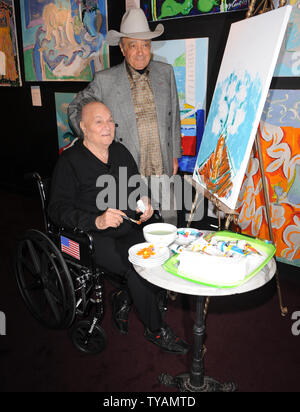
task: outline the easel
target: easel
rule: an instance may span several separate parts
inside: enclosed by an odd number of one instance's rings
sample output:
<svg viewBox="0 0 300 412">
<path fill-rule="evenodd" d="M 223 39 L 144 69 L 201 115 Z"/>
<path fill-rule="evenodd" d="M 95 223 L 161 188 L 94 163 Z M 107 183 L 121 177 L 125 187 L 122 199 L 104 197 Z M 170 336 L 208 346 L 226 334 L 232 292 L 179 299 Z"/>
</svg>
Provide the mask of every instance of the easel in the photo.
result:
<svg viewBox="0 0 300 412">
<path fill-rule="evenodd" d="M 218 230 L 221 230 L 221 223 L 220 212 L 224 213 L 226 217 L 225 225 L 225 229 L 228 230 L 231 220 L 237 225 L 238 215 L 238 211 L 229 208 L 211 193 L 199 184 L 189 175 L 185 175 L 185 180 L 193 186 L 195 190 L 195 197 L 192 206 L 187 224 L 188 227 L 190 227 L 197 204 L 198 199 L 200 194 L 210 200 L 216 208 L 218 212 Z M 271 222 L 269 197 L 268 196 L 268 190 L 264 170 L 262 152 L 258 132 L 255 138 L 255 145 L 258 155 L 263 188 L 264 201 L 270 241 L 274 244 L 274 239 Z M 261 0 L 255 9 L 254 9 L 258 0 L 250 0 L 249 7 L 246 18 L 272 10 L 275 8 L 272 0 Z M 288 312 L 287 307 L 283 305 L 282 297 L 279 279 L 278 269 L 276 268 L 275 276 L 281 314 L 284 317 Z M 280 0 L 279 8 L 286 4 L 286 0 Z M 209 298 L 206 301 L 205 315 L 206 315 Z"/>
<path fill-rule="evenodd" d="M 190 227 L 197 205 L 199 195 L 205 196 L 216 207 L 218 214 L 218 230 L 221 230 L 221 223 L 220 212 L 222 212 L 226 215 L 225 227 L 226 231 L 228 229 L 231 222 L 234 222 L 237 226 L 238 215 L 238 211 L 229 208 L 211 193 L 194 180 L 191 175 L 185 175 L 185 180 L 193 186 L 195 190 L 195 195 L 187 224 L 187 227 Z M 255 140 L 255 145 L 258 152 L 259 160 L 259 164 L 262 180 L 266 214 L 268 226 L 270 240 L 274 245 L 274 238 L 271 225 L 270 206 L 268 196 L 267 188 L 264 171 L 263 164 L 260 142 L 259 141 L 259 136 L 257 133 Z M 286 306 L 283 306 L 282 299 L 280 284 L 279 280 L 278 269 L 276 269 L 275 277 L 280 308 L 282 317 L 288 313 L 288 310 Z M 206 316 L 209 300 L 208 296 L 206 302 L 205 314 Z"/>
<path fill-rule="evenodd" d="M 210 200 L 216 208 L 218 212 L 218 229 L 221 230 L 221 225 L 220 212 L 222 212 L 226 215 L 225 229 L 228 229 L 231 221 L 237 224 L 238 212 L 229 208 L 211 193 L 199 184 L 190 176 L 185 175 L 185 179 L 194 187 L 196 194 L 192 206 L 187 224 L 188 228 L 191 224 L 194 213 L 197 206 L 197 202 L 200 194 Z M 258 155 L 259 164 L 262 182 L 263 192 L 265 205 L 266 217 L 268 228 L 270 241 L 275 245 L 271 222 L 270 205 L 268 194 L 268 189 L 265 176 L 263 162 L 262 152 L 258 132 L 255 138 L 255 145 Z M 250 17 L 257 13 L 259 14 L 274 9 L 274 6 L 272 0 L 262 0 L 256 9 L 254 9 L 257 0 L 251 0 L 246 18 Z M 277 268 L 275 276 L 281 314 L 284 317 L 288 312 L 287 307 L 283 305 L 278 270 Z M 284 6 L 287 2 L 284 0 L 280 0 L 280 6 Z"/>
<path fill-rule="evenodd" d="M 223 212 L 226 216 L 225 228 L 228 229 L 231 221 L 237 222 L 238 212 L 228 207 L 211 193 L 194 180 L 191 175 L 185 175 L 184 178 L 187 182 L 193 186 L 195 190 L 195 195 L 187 224 L 187 227 L 190 227 L 197 205 L 199 195 L 203 196 L 213 203 L 217 210 L 218 216 L 218 230 L 221 230 L 221 223 L 220 212 Z"/>
</svg>

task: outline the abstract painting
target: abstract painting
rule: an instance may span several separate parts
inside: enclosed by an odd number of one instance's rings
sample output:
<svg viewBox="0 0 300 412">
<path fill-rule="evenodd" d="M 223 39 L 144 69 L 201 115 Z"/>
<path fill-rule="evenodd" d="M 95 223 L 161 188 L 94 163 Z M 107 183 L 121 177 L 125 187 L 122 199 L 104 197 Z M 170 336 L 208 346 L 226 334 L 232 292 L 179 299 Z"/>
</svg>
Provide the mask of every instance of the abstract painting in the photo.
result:
<svg viewBox="0 0 300 412">
<path fill-rule="evenodd" d="M 230 209 L 235 209 L 236 203 L 240 190 L 262 112 L 291 10 L 290 5 L 232 24 L 231 26 L 216 85 L 196 163 L 193 178 Z"/>
<path fill-rule="evenodd" d="M 188 172 L 193 172 L 204 129 L 207 80 L 208 38 L 196 38 L 194 39 L 159 41 L 152 42 L 152 51 L 154 60 L 166 62 L 172 65 L 174 70 L 180 106 L 181 127 L 183 156 L 179 160 L 179 167 L 181 171 Z"/>
<path fill-rule="evenodd" d="M 12 0 L 1 0 L 0 3 L 0 86 L 21 86 L 22 82 L 20 72 L 19 56 L 17 39 L 14 4 Z"/>
<path fill-rule="evenodd" d="M 293 7 L 289 21 L 284 41 L 283 42 L 274 73 L 274 77 L 291 77 L 300 76 L 300 0 L 288 0 L 288 3 Z"/>
<path fill-rule="evenodd" d="M 75 97 L 76 93 L 55 93 L 56 118 L 57 118 L 58 142 L 59 154 L 67 147 L 71 144 L 76 137 L 72 131 L 69 125 L 67 112 L 68 106 Z"/>
<path fill-rule="evenodd" d="M 149 21 L 155 21 L 165 19 L 188 17 L 217 13 L 230 12 L 240 10 L 248 9 L 248 0 L 195 0 L 184 0 L 180 1 L 176 0 L 140 0 L 140 6 L 144 11 L 146 16 Z"/>
<path fill-rule="evenodd" d="M 278 260 L 295 265 L 300 266 L 300 90 L 271 90 L 268 95 L 259 127 L 259 134 L 263 157 L 263 165 L 268 191 L 270 206 L 271 223 Z M 261 176 L 257 154 L 251 157 L 239 197 L 238 201 L 239 219 L 239 225 L 243 233 L 265 239 L 269 237 L 262 186 Z"/>
<path fill-rule="evenodd" d="M 96 71 L 109 67 L 109 60 L 108 47 L 104 42 L 107 31 L 107 13 L 106 0 L 20 0 L 23 41 L 25 75 L 26 81 L 91 81 Z"/>
</svg>

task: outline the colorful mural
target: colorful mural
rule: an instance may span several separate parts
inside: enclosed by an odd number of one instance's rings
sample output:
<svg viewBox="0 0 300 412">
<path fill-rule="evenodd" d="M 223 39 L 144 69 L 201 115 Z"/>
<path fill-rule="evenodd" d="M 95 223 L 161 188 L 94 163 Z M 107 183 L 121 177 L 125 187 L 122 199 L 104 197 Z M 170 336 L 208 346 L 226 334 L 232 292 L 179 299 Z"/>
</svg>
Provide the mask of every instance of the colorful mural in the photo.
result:
<svg viewBox="0 0 300 412">
<path fill-rule="evenodd" d="M 175 0 L 140 0 L 140 7 L 143 9 L 148 20 L 153 21 L 172 18 L 189 17 L 217 13 L 227 12 L 248 9 L 248 0 L 242 0 L 238 1 L 234 0 L 185 0 L 181 1 Z"/>
<path fill-rule="evenodd" d="M 231 209 L 235 209 L 238 197 L 245 173 L 262 112 L 269 88 L 277 58 L 284 35 L 290 13 L 291 7 L 287 6 L 232 24 L 229 34 L 205 128 L 196 163 L 193 178 L 202 186 Z M 268 35 L 272 30 L 272 36 Z"/>
<path fill-rule="evenodd" d="M 283 262 L 300 266 L 300 90 L 271 90 L 268 95 L 259 129 L 259 135 L 263 156 L 264 169 L 269 195 L 271 221 L 276 247 L 276 256 Z M 258 157 L 252 155 L 246 173 L 238 201 L 239 214 L 239 225 L 243 233 L 265 239 L 269 237 Z"/>
<path fill-rule="evenodd" d="M 26 81 L 92 81 L 95 72 L 109 67 L 109 60 L 108 47 L 104 42 L 107 31 L 107 13 L 106 0 L 20 0 L 23 40 L 25 75 Z"/>
<path fill-rule="evenodd" d="M 67 112 L 68 106 L 75 97 L 76 93 L 55 93 L 56 118 L 57 118 L 58 142 L 59 154 L 74 141 L 75 137 L 69 125 Z"/>
<path fill-rule="evenodd" d="M 275 77 L 291 77 L 300 76 L 300 0 L 287 0 L 287 4 L 293 5 L 293 9 L 289 21 L 288 26 L 285 37 L 278 59 L 274 74 Z"/>
<path fill-rule="evenodd" d="M 154 60 L 166 62 L 172 65 L 174 70 L 180 106 L 183 157 L 179 159 L 179 170 L 187 172 L 193 172 L 204 129 L 205 119 L 205 114 L 207 75 L 208 47 L 208 38 L 196 38 L 194 39 L 159 41 L 152 42 L 152 51 Z"/>
<path fill-rule="evenodd" d="M 21 86 L 22 84 L 20 70 L 19 59 L 16 30 L 15 13 L 13 0 L 1 0 L 0 3 L 0 86 Z"/>
</svg>

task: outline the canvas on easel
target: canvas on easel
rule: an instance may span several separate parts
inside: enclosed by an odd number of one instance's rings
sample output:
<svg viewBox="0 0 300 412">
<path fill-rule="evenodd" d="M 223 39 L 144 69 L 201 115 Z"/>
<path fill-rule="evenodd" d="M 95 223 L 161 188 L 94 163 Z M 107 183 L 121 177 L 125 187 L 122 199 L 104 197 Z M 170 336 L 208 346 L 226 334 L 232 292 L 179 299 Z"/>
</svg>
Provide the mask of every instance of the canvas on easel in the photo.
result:
<svg viewBox="0 0 300 412">
<path fill-rule="evenodd" d="M 193 179 L 227 207 L 234 210 L 242 184 L 262 112 L 270 85 L 277 59 L 284 36 L 292 7 L 287 6 L 232 24 L 228 38 L 216 85 L 194 171 Z"/>
<path fill-rule="evenodd" d="M 224 211 L 230 217 L 237 215 L 235 209 L 245 172 L 253 145 L 255 140 L 260 159 L 260 166 L 262 171 L 261 149 L 256 138 L 257 129 L 272 78 L 276 62 L 286 29 L 291 11 L 291 6 L 286 6 L 232 25 L 225 50 L 205 130 L 195 167 L 193 178 L 196 189 L 196 198 L 201 193 L 214 203 L 218 209 Z M 271 241 L 274 245 L 269 213 L 269 206 L 264 179 L 263 178 L 264 194 Z M 287 308 L 283 306 L 277 269 L 276 271 L 277 287 L 281 313 L 284 317 L 287 313 Z"/>
</svg>

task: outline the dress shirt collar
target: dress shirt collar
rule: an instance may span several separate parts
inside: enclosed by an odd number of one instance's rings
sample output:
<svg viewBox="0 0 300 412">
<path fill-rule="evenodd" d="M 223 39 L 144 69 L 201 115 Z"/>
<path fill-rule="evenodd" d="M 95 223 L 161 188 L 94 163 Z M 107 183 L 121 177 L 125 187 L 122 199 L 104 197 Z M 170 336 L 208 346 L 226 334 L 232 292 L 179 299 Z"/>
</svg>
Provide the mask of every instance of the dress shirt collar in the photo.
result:
<svg viewBox="0 0 300 412">
<path fill-rule="evenodd" d="M 125 61 L 125 64 L 127 72 L 133 81 L 138 80 L 143 76 L 146 78 L 148 78 L 149 74 L 149 64 L 145 69 L 141 70 L 137 70 L 135 69 Z"/>
</svg>

